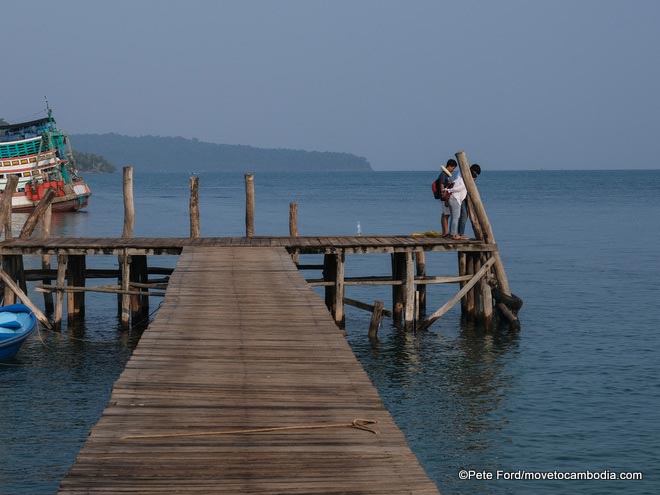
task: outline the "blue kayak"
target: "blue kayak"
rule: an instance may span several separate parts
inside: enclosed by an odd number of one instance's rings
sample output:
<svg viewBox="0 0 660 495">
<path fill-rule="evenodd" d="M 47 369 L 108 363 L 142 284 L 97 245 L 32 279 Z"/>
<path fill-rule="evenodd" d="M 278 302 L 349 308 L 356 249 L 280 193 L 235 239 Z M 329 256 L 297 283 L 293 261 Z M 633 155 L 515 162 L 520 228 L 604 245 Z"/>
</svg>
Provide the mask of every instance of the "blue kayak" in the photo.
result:
<svg viewBox="0 0 660 495">
<path fill-rule="evenodd" d="M 7 305 L 9 306 L 0 307 L 0 361 L 7 360 L 13 358 L 19 350 L 21 345 L 32 332 L 37 328 L 35 315 L 28 307 L 22 304 Z"/>
</svg>

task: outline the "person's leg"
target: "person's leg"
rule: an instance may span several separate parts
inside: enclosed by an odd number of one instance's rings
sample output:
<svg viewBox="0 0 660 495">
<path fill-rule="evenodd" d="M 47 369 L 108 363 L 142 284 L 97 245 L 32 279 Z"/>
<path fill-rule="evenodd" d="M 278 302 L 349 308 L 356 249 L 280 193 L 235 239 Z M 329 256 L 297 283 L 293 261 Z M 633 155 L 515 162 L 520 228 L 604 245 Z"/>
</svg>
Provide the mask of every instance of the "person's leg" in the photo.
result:
<svg viewBox="0 0 660 495">
<path fill-rule="evenodd" d="M 461 204 L 461 209 L 458 226 L 458 235 L 464 235 L 467 221 L 469 214 L 468 216 L 467 204 L 467 200 L 464 200 Z"/>
<path fill-rule="evenodd" d="M 441 202 L 441 219 L 442 235 L 445 236 L 449 235 L 449 228 L 448 224 L 449 218 L 451 211 L 448 205 L 445 205 L 445 202 Z"/>
<path fill-rule="evenodd" d="M 452 196 L 449 200 L 449 205 L 451 210 L 451 214 L 450 235 L 454 237 L 458 237 L 458 228 L 461 209 L 461 206 L 457 199 Z"/>
</svg>

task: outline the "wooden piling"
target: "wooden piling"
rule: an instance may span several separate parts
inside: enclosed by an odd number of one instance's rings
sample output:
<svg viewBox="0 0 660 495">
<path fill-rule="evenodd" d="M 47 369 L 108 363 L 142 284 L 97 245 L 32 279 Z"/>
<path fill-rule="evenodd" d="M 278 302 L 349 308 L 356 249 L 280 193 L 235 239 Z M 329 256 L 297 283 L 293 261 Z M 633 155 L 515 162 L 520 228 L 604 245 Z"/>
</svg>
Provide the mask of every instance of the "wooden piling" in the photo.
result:
<svg viewBox="0 0 660 495">
<path fill-rule="evenodd" d="M 345 255 L 343 253 L 334 255 L 336 270 L 335 281 L 334 302 L 333 306 L 335 323 L 341 328 L 345 328 L 345 314 L 344 305 L 345 283 L 344 279 L 345 275 Z"/>
<path fill-rule="evenodd" d="M 121 262 L 121 284 L 120 284 L 122 292 L 120 296 L 121 300 L 121 308 L 120 321 L 123 328 L 128 328 L 130 321 L 130 300 L 131 296 L 128 293 L 130 286 L 130 264 L 131 258 L 126 252 L 120 256 Z"/>
<path fill-rule="evenodd" d="M 298 237 L 298 204 L 295 202 L 291 202 L 289 206 L 289 235 L 292 237 Z M 294 253 L 292 257 L 293 260 L 296 265 L 299 261 L 299 257 L 298 253 Z"/>
<path fill-rule="evenodd" d="M 331 284 L 325 285 L 325 303 L 332 315 L 336 324 L 342 329 L 345 324 L 344 300 L 345 286 L 345 269 L 344 267 L 345 255 L 342 253 L 338 254 L 324 254 L 324 260 L 323 277 L 325 282 L 331 282 Z"/>
<path fill-rule="evenodd" d="M 129 238 L 133 236 L 135 217 L 133 189 L 133 169 L 130 165 L 123 167 L 123 188 L 124 210 L 124 223 L 122 235 L 122 238 Z"/>
<path fill-rule="evenodd" d="M 190 199 L 189 203 L 190 217 L 190 238 L 199 238 L 201 234 L 200 229 L 199 206 L 199 177 L 194 176 L 190 178 Z"/>
<path fill-rule="evenodd" d="M 372 313 L 368 333 L 368 338 L 376 338 L 378 330 L 382 321 L 384 305 L 383 301 L 377 300 L 374 304 L 374 309 Z"/>
<path fill-rule="evenodd" d="M 4 228 L 5 234 L 5 239 L 8 239 L 12 238 L 11 226 L 12 216 L 12 200 L 14 193 L 15 193 L 19 178 L 16 174 L 11 174 L 7 176 L 7 181 L 2 195 L 2 199 L 0 202 L 0 231 Z"/>
<path fill-rule="evenodd" d="M 412 331 L 414 326 L 415 318 L 415 288 L 414 275 L 415 265 L 412 252 L 405 252 L 405 268 L 403 284 L 404 308 L 404 322 L 406 331 Z"/>
<path fill-rule="evenodd" d="M 50 238 L 52 225 L 52 202 L 46 209 L 42 217 L 42 237 L 46 239 Z M 47 314 L 52 314 L 54 310 L 53 296 L 52 292 L 45 293 L 43 294 L 44 300 L 44 307 Z M 50 270 L 51 266 L 51 256 L 47 254 L 41 256 L 42 262 L 42 271 Z M 49 284 L 53 279 L 45 278 L 41 280 L 43 284 Z"/>
<path fill-rule="evenodd" d="M 425 316 L 426 312 L 426 284 L 419 284 L 417 287 L 418 296 L 417 299 L 417 303 L 418 311 L 420 315 Z M 426 278 L 426 268 L 425 255 L 424 251 L 415 251 L 416 269 L 416 273 L 417 277 Z"/>
<path fill-rule="evenodd" d="M 68 262 L 68 255 L 57 255 L 58 267 L 56 285 L 60 287 L 64 286 Z M 61 291 L 56 291 L 56 299 L 54 321 L 55 328 L 60 329 L 63 313 L 63 309 L 64 293 Z"/>
<path fill-rule="evenodd" d="M 148 284 L 148 276 L 147 255 L 132 255 L 130 266 L 130 281 L 137 285 Z M 130 305 L 131 309 L 131 321 L 135 324 L 139 322 L 144 322 L 148 318 L 149 312 L 149 297 L 145 294 L 134 294 L 130 295 L 131 301 Z"/>
<path fill-rule="evenodd" d="M 68 260 L 67 281 L 67 285 L 84 287 L 86 283 L 85 274 L 86 259 L 85 255 L 70 255 Z M 85 292 L 68 292 L 67 297 L 68 321 L 71 322 L 85 316 Z"/>
<path fill-rule="evenodd" d="M 133 167 L 127 166 L 123 168 L 123 187 L 124 209 L 124 222 L 122 238 L 129 238 L 133 237 L 135 217 L 133 187 Z M 118 308 L 118 312 L 122 326 L 127 329 L 130 319 L 130 296 L 125 293 L 117 295 Z M 129 257 L 125 254 L 121 254 L 118 258 L 120 276 L 117 283 L 126 291 L 130 283 L 130 274 Z"/>
<path fill-rule="evenodd" d="M 466 155 L 462 150 L 455 155 L 458 161 L 463 179 L 471 202 L 470 205 L 476 216 L 483 232 L 483 240 L 488 243 L 492 244 L 496 244 L 492 229 L 478 190 L 472 177 Z M 494 251 L 492 255 L 494 259 L 494 269 L 500 289 L 505 295 L 511 295 L 508 279 L 500 256 L 498 251 Z"/>
<path fill-rule="evenodd" d="M 392 285 L 392 303 L 393 321 L 396 325 L 401 323 L 403 318 L 404 296 L 402 285 Z M 405 277 L 405 264 L 406 262 L 405 253 L 391 253 L 392 275 L 393 280 L 403 281 Z"/>
<path fill-rule="evenodd" d="M 254 178 L 253 174 L 245 174 L 246 207 L 245 217 L 246 229 L 246 237 L 254 237 L 254 210 L 255 206 L 254 185 Z"/>
<path fill-rule="evenodd" d="M 458 270 L 459 276 L 464 276 L 467 272 L 467 256 L 466 252 L 458 252 Z M 461 298 L 461 314 L 463 318 L 467 318 L 467 295 Z M 464 281 L 460 282 L 460 287 L 463 288 L 465 283 Z"/>
</svg>

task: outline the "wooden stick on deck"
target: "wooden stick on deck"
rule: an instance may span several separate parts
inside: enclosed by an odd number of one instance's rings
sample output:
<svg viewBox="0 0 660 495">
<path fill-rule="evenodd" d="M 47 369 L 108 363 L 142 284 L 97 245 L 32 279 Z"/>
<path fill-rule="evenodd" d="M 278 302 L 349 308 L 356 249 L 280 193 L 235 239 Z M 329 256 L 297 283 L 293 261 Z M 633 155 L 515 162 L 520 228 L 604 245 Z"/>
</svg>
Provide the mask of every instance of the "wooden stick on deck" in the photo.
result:
<svg viewBox="0 0 660 495">
<path fill-rule="evenodd" d="M 189 203 L 190 215 L 190 238 L 200 238 L 199 200 L 199 177 L 194 176 L 190 178 L 190 199 Z"/>
<path fill-rule="evenodd" d="M 245 219 L 246 227 L 246 237 L 254 237 L 254 210 L 255 206 L 254 185 L 254 176 L 251 174 L 245 174 L 246 206 L 246 215 Z"/>
</svg>

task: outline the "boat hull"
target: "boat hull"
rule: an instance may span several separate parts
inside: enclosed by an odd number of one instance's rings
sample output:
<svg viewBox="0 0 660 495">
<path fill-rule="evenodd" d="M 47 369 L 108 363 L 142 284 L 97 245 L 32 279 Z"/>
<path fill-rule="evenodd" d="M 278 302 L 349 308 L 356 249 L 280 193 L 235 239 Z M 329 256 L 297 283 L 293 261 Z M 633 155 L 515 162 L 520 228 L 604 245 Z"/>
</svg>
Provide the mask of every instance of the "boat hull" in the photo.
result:
<svg viewBox="0 0 660 495">
<path fill-rule="evenodd" d="M 24 342 L 35 330 L 37 326 L 36 318 L 33 312 L 26 306 L 22 304 L 14 304 L 0 308 L 0 361 L 12 359 L 18 352 Z"/>
</svg>

